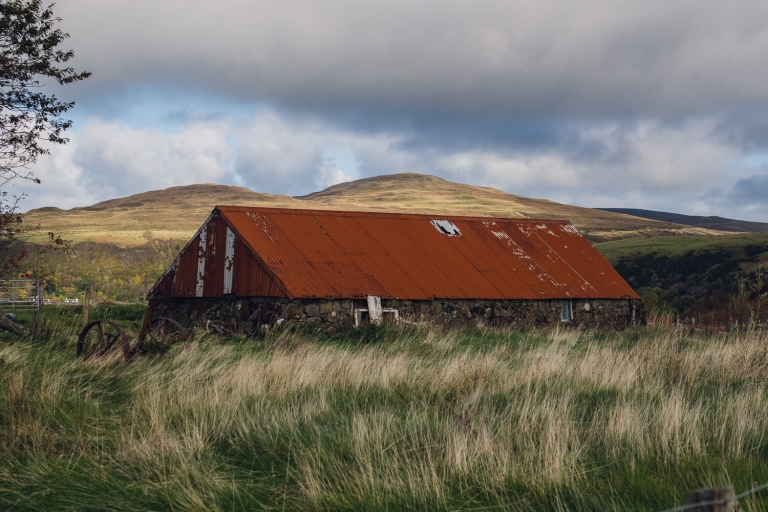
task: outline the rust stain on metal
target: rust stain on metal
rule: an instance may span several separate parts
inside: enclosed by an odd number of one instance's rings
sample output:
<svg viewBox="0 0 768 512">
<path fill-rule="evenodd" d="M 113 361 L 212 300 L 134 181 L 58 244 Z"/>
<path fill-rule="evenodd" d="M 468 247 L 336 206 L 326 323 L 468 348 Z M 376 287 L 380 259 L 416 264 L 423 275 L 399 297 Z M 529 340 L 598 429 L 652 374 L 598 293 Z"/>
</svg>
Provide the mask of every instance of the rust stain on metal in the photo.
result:
<svg viewBox="0 0 768 512">
<path fill-rule="evenodd" d="M 639 298 L 613 268 L 568 221 L 536 220 L 327 211 L 219 206 L 215 209 L 206 224 L 153 289 L 153 298 L 201 296 L 214 297 L 229 293 L 239 296 L 275 296 L 293 298 L 365 298 L 369 296 L 419 300 L 434 299 L 510 299 Z"/>
<path fill-rule="evenodd" d="M 206 259 L 207 237 L 206 238 L 208 224 L 205 224 L 202 229 L 199 236 L 197 256 L 197 267 L 195 291 L 195 296 L 199 297 L 203 296 L 204 289 L 205 267 Z"/>
<path fill-rule="evenodd" d="M 204 282 L 202 296 L 209 297 L 222 296 L 224 292 L 224 286 L 226 270 L 225 268 L 226 246 L 226 236 L 227 226 L 218 215 L 213 215 L 209 221 L 206 230 L 206 244 L 204 254 L 205 263 Z"/>
</svg>

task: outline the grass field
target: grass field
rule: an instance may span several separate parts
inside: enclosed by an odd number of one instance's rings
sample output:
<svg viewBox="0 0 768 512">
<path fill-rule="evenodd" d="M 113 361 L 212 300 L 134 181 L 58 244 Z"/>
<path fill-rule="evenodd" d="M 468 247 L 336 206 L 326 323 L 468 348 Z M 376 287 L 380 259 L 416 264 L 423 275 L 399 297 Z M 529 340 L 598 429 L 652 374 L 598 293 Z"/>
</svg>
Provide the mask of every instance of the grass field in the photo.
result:
<svg viewBox="0 0 768 512">
<path fill-rule="evenodd" d="M 621 257 L 652 253 L 669 256 L 678 256 L 690 251 L 713 250 L 744 248 L 744 246 L 764 244 L 768 243 L 768 233 L 755 233 L 751 234 L 741 233 L 735 234 L 711 236 L 703 235 L 654 237 L 641 239 L 637 238 L 603 242 L 594 244 L 600 253 L 612 264 L 616 264 Z"/>
<path fill-rule="evenodd" d="M 43 334 L 38 341 L 3 338 L 0 353 L 0 509 L 27 510 L 404 510 L 661 510 L 681 503 L 684 491 L 728 482 L 738 492 L 768 481 L 768 340 L 765 334 L 751 333 L 711 337 L 640 328 L 622 333 L 557 330 L 441 330 L 429 327 L 376 327 L 333 339 L 306 332 L 282 332 L 261 340 L 222 338 L 198 331 L 189 349 L 178 346 L 164 355 L 140 358 L 126 365 L 117 357 L 79 362 L 73 354 L 78 308 L 43 310 Z M 91 314 L 112 316 L 130 330 L 141 316 L 141 308 L 117 307 Z M 741 501 L 742 511 L 766 510 L 768 492 Z"/>
</svg>

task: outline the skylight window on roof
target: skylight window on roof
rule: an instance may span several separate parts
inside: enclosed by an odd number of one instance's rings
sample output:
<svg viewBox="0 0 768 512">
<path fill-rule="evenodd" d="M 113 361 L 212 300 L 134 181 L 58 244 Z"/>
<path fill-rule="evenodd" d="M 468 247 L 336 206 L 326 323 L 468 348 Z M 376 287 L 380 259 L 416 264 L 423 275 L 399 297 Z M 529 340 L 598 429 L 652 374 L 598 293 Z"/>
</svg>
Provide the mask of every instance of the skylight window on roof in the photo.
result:
<svg viewBox="0 0 768 512">
<path fill-rule="evenodd" d="M 430 220 L 430 222 L 439 232 L 448 236 L 461 236 L 461 233 L 457 226 L 448 220 Z"/>
</svg>

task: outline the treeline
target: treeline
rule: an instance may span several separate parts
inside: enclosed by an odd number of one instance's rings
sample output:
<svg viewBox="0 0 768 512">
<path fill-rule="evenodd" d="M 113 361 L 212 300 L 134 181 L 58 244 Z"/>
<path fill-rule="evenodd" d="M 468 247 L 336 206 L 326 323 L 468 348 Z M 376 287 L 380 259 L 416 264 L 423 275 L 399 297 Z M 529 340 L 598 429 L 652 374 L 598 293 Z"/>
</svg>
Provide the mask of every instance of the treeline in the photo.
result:
<svg viewBox="0 0 768 512">
<path fill-rule="evenodd" d="M 768 242 L 741 246 L 721 246 L 716 248 L 692 250 L 680 255 L 661 254 L 657 252 L 630 254 L 619 259 L 615 268 L 641 296 L 651 313 L 687 317 L 705 317 L 718 322 L 748 319 L 752 314 L 764 321 L 768 319 L 768 272 L 760 273 L 759 262 L 768 260 Z M 67 298 L 82 298 L 84 291 L 90 288 L 97 302 L 144 302 L 147 293 L 180 252 L 184 242 L 157 239 L 150 236 L 145 244 L 128 248 L 105 243 L 85 242 L 75 244 L 66 251 L 32 245 L 18 244 L 7 252 L 14 255 L 2 276 L 6 279 L 38 276 L 45 282 L 45 296 L 55 301 Z"/>
<path fill-rule="evenodd" d="M 765 261 L 765 254 L 768 250 L 768 242 L 741 246 L 723 246 L 711 249 L 692 250 L 680 255 L 670 255 L 654 253 L 637 254 L 621 257 L 615 267 L 621 276 L 643 297 L 647 309 L 662 313 L 687 317 L 709 318 L 714 321 L 746 321 L 751 315 L 766 316 L 763 305 L 768 289 L 768 279 L 758 262 Z"/>
<path fill-rule="evenodd" d="M 180 242 L 151 238 L 144 245 L 125 248 L 110 244 L 90 242 L 77 243 L 66 250 L 22 244 L 18 244 L 12 251 L 19 255 L 13 265 L 6 269 L 4 279 L 39 276 L 45 284 L 45 297 L 54 300 L 62 300 L 66 298 L 82 298 L 84 290 L 91 288 L 95 300 L 102 302 L 144 302 L 147 293 L 176 257 L 181 248 Z"/>
</svg>

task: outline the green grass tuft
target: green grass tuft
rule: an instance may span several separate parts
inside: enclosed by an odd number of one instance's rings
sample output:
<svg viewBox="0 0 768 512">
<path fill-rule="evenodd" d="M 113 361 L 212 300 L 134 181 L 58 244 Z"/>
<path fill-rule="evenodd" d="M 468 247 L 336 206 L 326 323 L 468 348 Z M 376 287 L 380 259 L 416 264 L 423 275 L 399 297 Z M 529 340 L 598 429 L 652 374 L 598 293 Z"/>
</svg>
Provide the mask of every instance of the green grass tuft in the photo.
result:
<svg viewBox="0 0 768 512">
<path fill-rule="evenodd" d="M 756 332 L 709 337 L 642 328 L 625 332 L 526 329 L 519 331 L 478 328 L 447 331 L 426 326 L 381 326 L 333 338 L 307 331 L 280 331 L 265 339 L 224 338 L 197 331 L 188 350 L 176 345 L 169 352 L 124 363 L 119 356 L 76 361 L 71 336 L 79 321 L 74 309 L 47 308 L 41 315 L 52 327 L 36 341 L 5 338 L 0 343 L 0 509 L 27 510 L 397 510 L 401 509 L 608 510 L 656 511 L 681 504 L 684 491 L 730 482 L 738 492 L 768 481 L 768 338 Z M 743 501 L 743 510 L 764 510 L 768 504 L 768 492 Z M 129 330 L 136 312 L 111 310 Z"/>
</svg>

